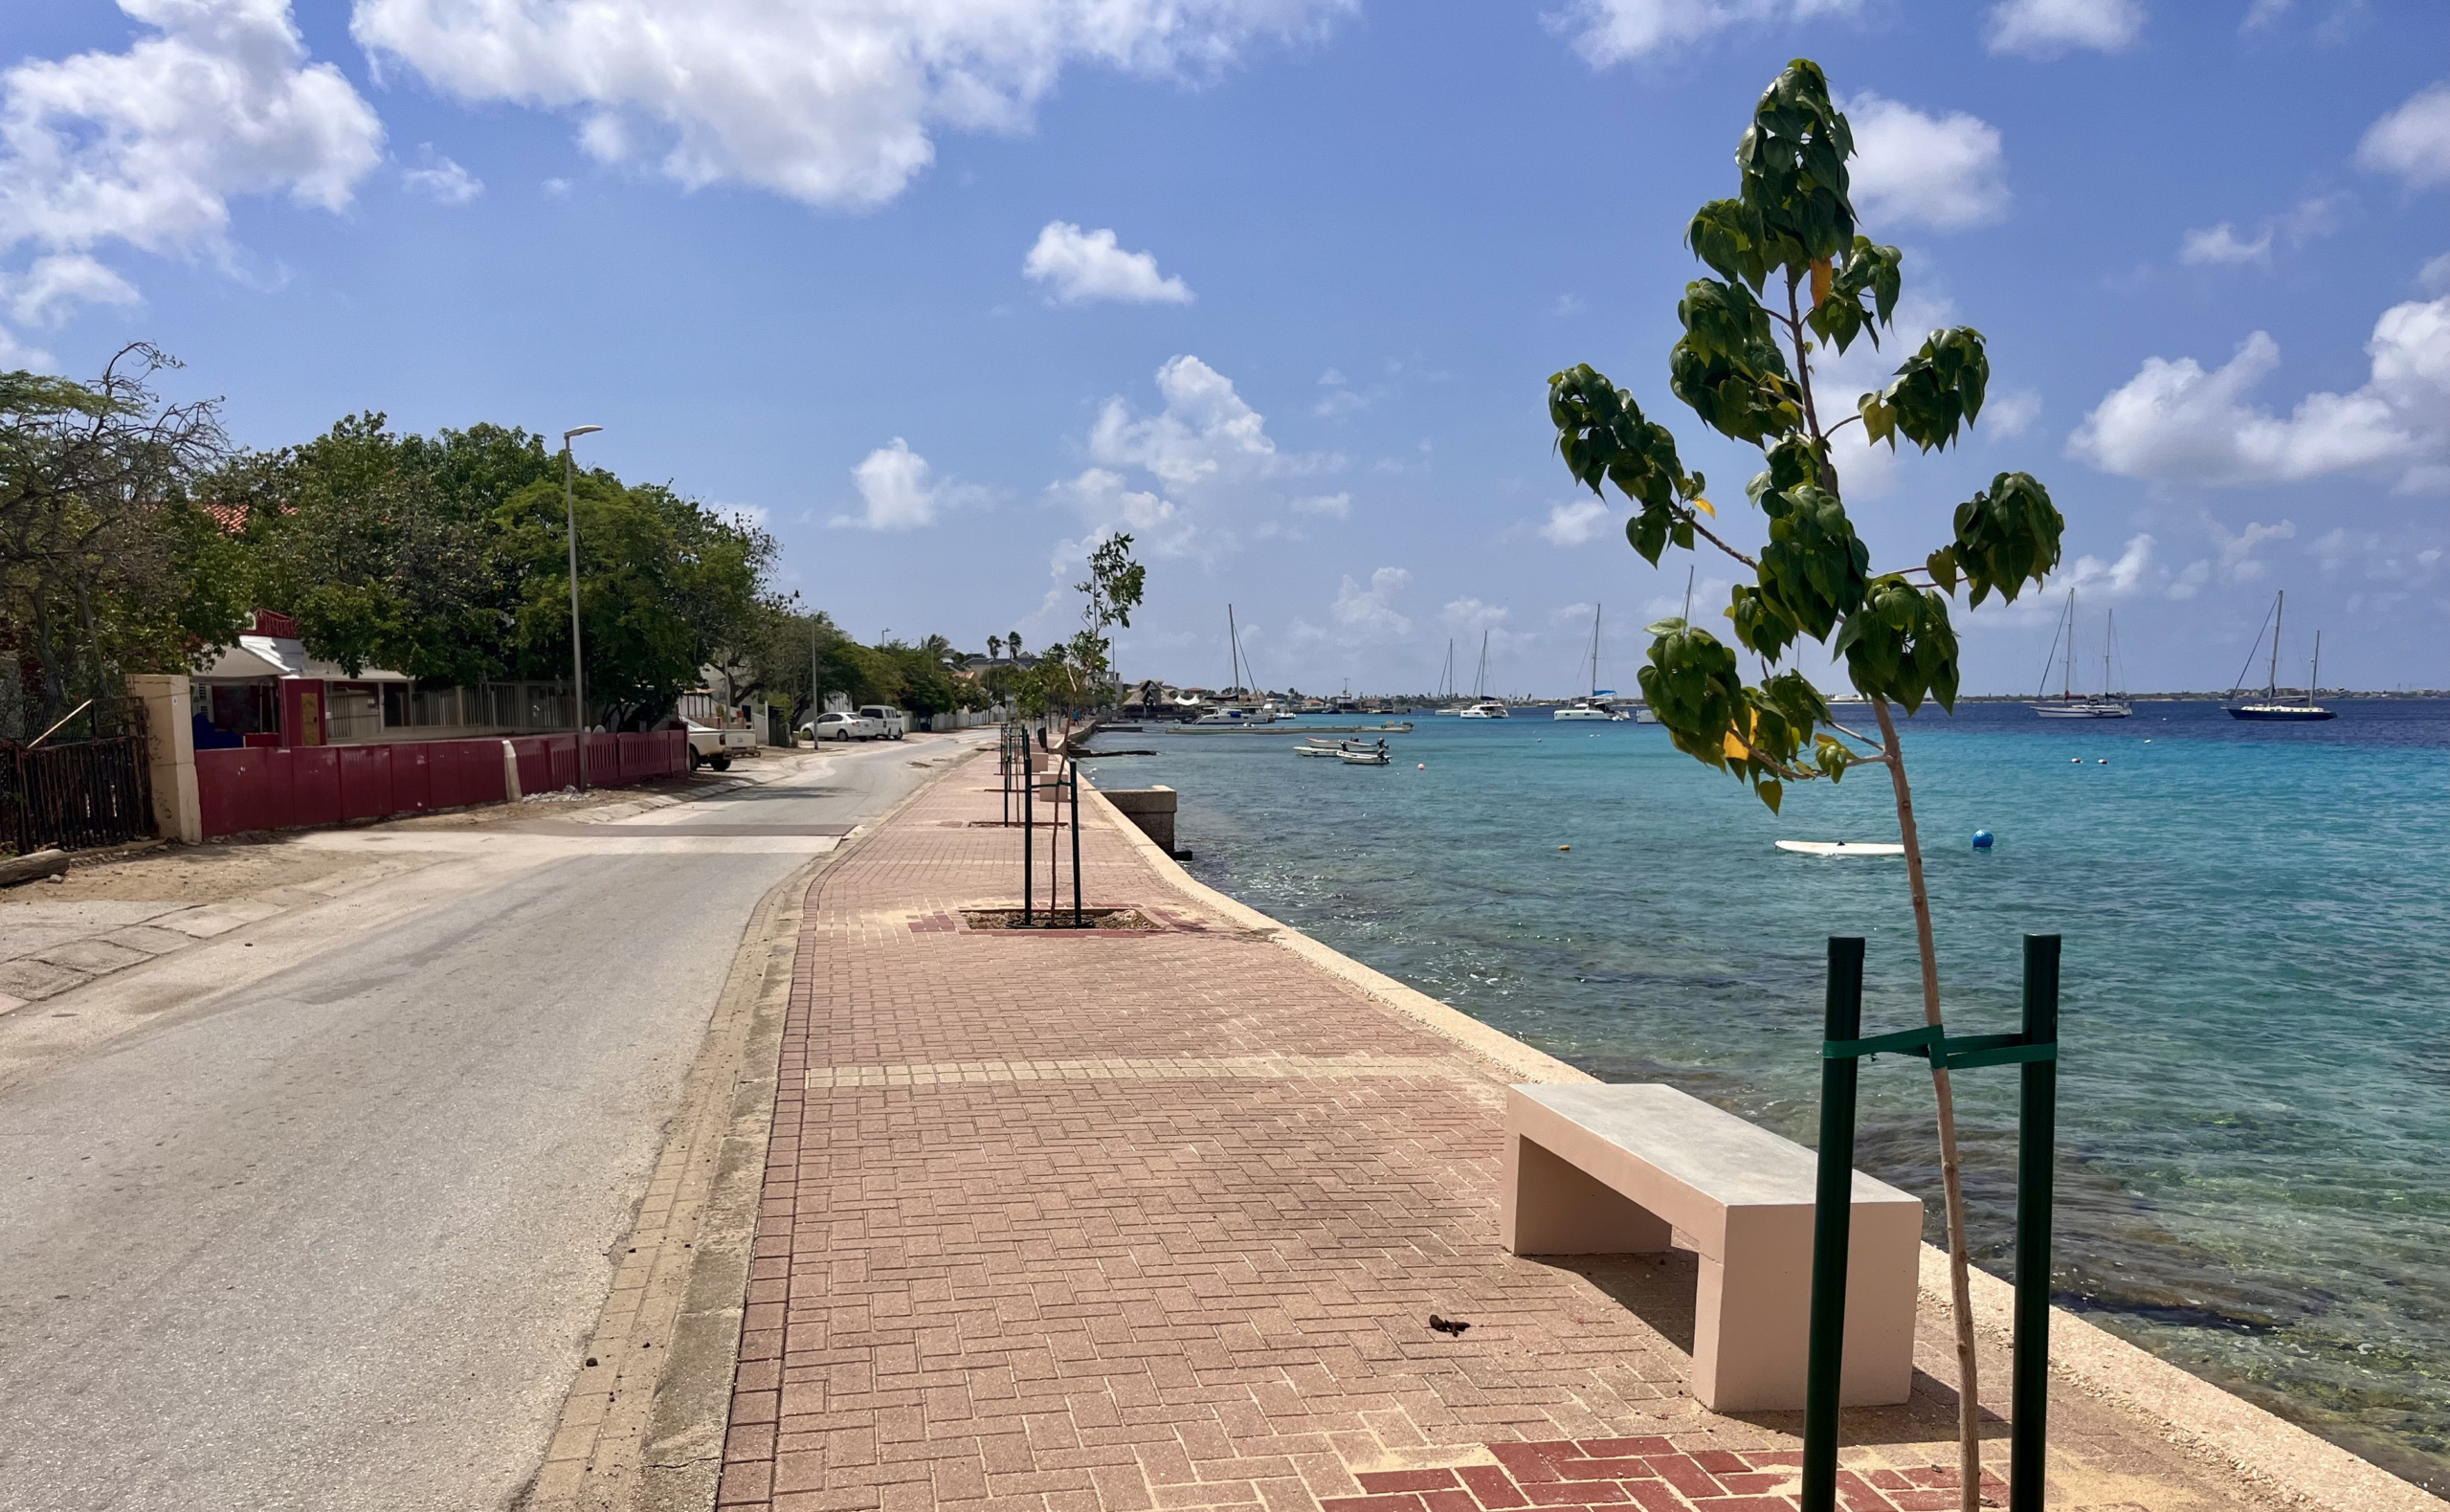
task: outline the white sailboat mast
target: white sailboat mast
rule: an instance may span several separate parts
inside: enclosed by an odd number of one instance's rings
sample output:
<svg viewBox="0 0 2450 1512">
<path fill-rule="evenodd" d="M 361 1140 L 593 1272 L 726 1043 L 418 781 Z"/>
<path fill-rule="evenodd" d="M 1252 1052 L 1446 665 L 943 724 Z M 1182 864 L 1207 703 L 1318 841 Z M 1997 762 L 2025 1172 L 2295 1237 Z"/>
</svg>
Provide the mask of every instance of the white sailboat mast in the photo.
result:
<svg viewBox="0 0 2450 1512">
<path fill-rule="evenodd" d="M 2277 663 L 2280 647 L 2282 621 L 2284 614 L 2284 589 L 2276 594 L 2273 630 L 2273 647 L 2270 657 L 2266 702 L 2276 702 L 2277 676 Z"/>
<path fill-rule="evenodd" d="M 1591 657 L 1590 695 L 1595 699 L 1598 691 L 1596 685 L 1598 674 L 1602 616 L 1605 605 L 1594 605 L 1594 620 Z"/>
<path fill-rule="evenodd" d="M 1242 691 L 1242 672 L 1238 648 L 1238 637 L 1234 606 L 1229 603 L 1229 626 L 1230 689 L 1236 694 Z"/>
</svg>

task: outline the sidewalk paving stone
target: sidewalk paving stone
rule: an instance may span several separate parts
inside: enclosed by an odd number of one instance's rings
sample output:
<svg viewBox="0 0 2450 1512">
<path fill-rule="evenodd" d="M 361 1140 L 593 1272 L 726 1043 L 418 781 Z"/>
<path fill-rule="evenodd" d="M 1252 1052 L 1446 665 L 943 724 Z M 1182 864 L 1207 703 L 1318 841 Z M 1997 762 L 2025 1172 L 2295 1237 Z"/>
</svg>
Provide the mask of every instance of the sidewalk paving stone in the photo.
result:
<svg viewBox="0 0 2450 1512">
<path fill-rule="evenodd" d="M 1546 1507 L 1749 1512 L 1793 1507 L 1800 1413 L 1709 1414 L 1686 1391 L 1696 1269 L 1691 1254 L 1524 1260 L 1498 1245 L 1503 1073 L 1178 889 L 1097 811 L 1080 832 L 1086 902 L 1138 907 L 1172 926 L 1145 933 L 1031 934 L 951 925 L 962 908 L 1016 904 L 1021 834 L 994 826 L 997 793 L 948 781 L 929 790 L 820 878 L 809 896 L 797 956 L 718 1504 L 765 1512 L 1499 1512 Z M 2268 1506 L 2132 1418 L 2066 1392 L 2053 1504 L 2185 1509 Z M 1849 1413 L 1843 1504 L 1852 1512 L 1954 1507 L 1953 1394 L 1926 1375 L 1908 1406 Z M 1926 1313 L 1924 1363 L 1945 1370 L 1946 1336 Z M 1471 1322 L 1459 1339 L 1428 1328 L 1432 1312 Z"/>
</svg>

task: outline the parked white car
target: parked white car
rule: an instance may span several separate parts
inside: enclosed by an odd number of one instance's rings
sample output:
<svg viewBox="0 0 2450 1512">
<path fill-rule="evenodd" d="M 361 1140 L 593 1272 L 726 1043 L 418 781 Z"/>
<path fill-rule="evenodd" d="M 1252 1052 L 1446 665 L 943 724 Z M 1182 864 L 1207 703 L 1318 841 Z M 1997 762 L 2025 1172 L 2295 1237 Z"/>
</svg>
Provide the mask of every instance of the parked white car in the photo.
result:
<svg viewBox="0 0 2450 1512">
<path fill-rule="evenodd" d="M 857 711 L 860 717 L 875 722 L 882 737 L 898 741 L 903 738 L 908 726 L 908 716 L 900 709 L 883 705 L 865 705 Z"/>
<path fill-rule="evenodd" d="M 872 740 L 883 736 L 884 728 L 880 723 L 858 713 L 844 711 L 822 714 L 812 723 L 801 726 L 817 743 L 833 740 L 843 742 Z"/>
</svg>

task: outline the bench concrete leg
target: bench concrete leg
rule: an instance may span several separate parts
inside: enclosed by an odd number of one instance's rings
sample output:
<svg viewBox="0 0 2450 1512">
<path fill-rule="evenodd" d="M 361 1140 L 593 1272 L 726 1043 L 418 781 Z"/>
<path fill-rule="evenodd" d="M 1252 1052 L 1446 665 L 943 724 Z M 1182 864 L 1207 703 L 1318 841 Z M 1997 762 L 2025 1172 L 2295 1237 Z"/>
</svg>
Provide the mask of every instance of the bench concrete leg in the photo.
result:
<svg viewBox="0 0 2450 1512">
<path fill-rule="evenodd" d="M 1716 1412 L 1801 1410 L 1805 1400 L 1813 1214 L 1808 1208 L 1737 1210 L 1729 1211 L 1724 1258 L 1701 1257 L 1696 1314 L 1693 1391 L 1703 1406 Z M 1920 1236 L 1919 1208 L 1857 1205 L 1850 1229 L 1849 1269 L 1841 1405 L 1893 1405 L 1910 1395 Z"/>
<path fill-rule="evenodd" d="M 1671 1248 L 1672 1225 L 1528 1139 L 1515 1135 L 1506 1140 L 1502 1232 L 1506 1248 L 1516 1255 L 1650 1253 Z"/>
</svg>

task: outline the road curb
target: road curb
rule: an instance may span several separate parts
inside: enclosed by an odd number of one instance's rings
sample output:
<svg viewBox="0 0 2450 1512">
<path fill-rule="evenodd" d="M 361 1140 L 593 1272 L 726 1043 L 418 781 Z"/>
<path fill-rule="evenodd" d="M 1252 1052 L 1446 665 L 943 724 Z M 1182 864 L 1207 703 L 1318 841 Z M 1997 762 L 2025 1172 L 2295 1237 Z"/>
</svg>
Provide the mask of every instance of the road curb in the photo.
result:
<svg viewBox="0 0 2450 1512">
<path fill-rule="evenodd" d="M 633 1230 L 616 1248 L 613 1280 L 536 1475 L 515 1505 L 524 1512 L 667 1512 L 712 1507 L 720 1473 L 776 1095 L 780 1050 L 808 897 L 827 870 L 985 747 L 972 747 L 770 890 L 753 911 L 671 1123 Z"/>
</svg>

